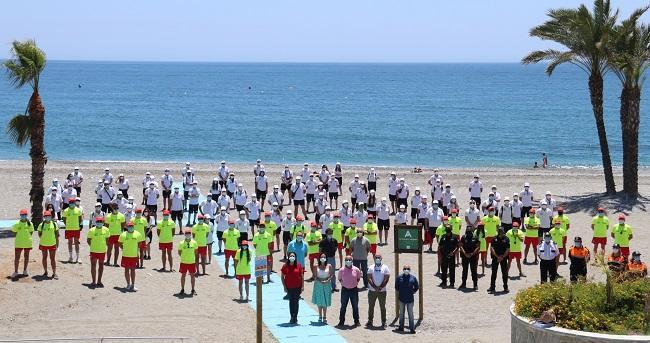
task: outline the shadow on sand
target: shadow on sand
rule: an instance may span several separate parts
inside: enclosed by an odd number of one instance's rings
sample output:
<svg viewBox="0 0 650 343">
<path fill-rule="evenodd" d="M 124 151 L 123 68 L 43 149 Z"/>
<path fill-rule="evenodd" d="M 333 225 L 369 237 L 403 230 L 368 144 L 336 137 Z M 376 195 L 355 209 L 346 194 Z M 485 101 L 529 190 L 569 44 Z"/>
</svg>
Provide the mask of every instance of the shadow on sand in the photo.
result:
<svg viewBox="0 0 650 343">
<path fill-rule="evenodd" d="M 647 212 L 647 205 L 650 204 L 650 198 L 640 195 L 635 199 L 630 199 L 623 192 L 619 192 L 613 195 L 608 195 L 604 193 L 594 193 L 572 196 L 561 196 L 567 200 L 561 205 L 564 206 L 567 214 L 582 212 L 594 215 L 598 207 L 604 207 L 609 209 L 613 209 L 613 213 L 620 213 L 628 215 L 633 211 L 640 211 Z"/>
</svg>

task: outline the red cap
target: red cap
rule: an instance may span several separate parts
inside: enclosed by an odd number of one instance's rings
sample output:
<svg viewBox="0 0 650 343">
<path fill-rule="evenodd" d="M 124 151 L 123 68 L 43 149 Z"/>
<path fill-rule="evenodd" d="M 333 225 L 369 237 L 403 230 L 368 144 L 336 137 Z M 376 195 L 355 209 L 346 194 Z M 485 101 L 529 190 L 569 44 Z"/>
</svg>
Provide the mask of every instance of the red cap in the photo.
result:
<svg viewBox="0 0 650 343">
<path fill-rule="evenodd" d="M 52 216 L 51 211 L 44 211 L 43 216 Z"/>
<path fill-rule="evenodd" d="M 494 207 L 489 207 L 488 210 L 490 211 L 494 211 L 495 210 Z"/>
<path fill-rule="evenodd" d="M 443 218 L 443 222 L 444 220 L 448 220 L 448 216 L 443 216 L 442 220 Z"/>
<path fill-rule="evenodd" d="M 198 214 L 198 219 L 204 219 L 204 215 L 202 214 Z"/>
<path fill-rule="evenodd" d="M 243 240 L 242 242 L 241 240 L 241 245 L 249 245 L 249 242 L 247 240 Z"/>
<path fill-rule="evenodd" d="M 265 211 L 264 214 L 266 216 L 270 216 L 273 214 L 269 211 Z"/>
<path fill-rule="evenodd" d="M 458 210 L 455 208 L 454 207 L 451 211 L 451 213 L 458 213 Z"/>
<path fill-rule="evenodd" d="M 317 227 L 317 223 L 314 221 L 313 221 L 310 223 L 311 227 Z"/>
<path fill-rule="evenodd" d="M 234 219 L 230 219 L 228 222 L 229 225 L 231 225 L 235 224 L 235 220 Z"/>
<path fill-rule="evenodd" d="M 76 201 L 76 198 L 75 197 L 71 197 L 68 199 L 68 203 L 71 203 Z"/>
<path fill-rule="evenodd" d="M 135 209 L 135 212 L 138 213 L 142 213 L 143 212 L 142 208 L 139 207 Z"/>
<path fill-rule="evenodd" d="M 164 210 L 163 213 L 163 215 L 170 215 L 170 211 L 168 210 Z"/>
<path fill-rule="evenodd" d="M 356 224 L 357 222 L 355 218 L 351 218 L 349 222 L 351 223 L 349 224 Z"/>
<path fill-rule="evenodd" d="M 374 215 L 373 214 L 369 214 L 368 217 L 368 219 L 374 219 Z"/>
<path fill-rule="evenodd" d="M 303 219 L 304 218 L 300 215 L 297 215 L 296 218 L 297 221 L 302 221 Z"/>
<path fill-rule="evenodd" d="M 131 221 L 130 220 L 127 224 L 127 226 L 134 226 L 134 223 Z"/>
<path fill-rule="evenodd" d="M 515 227 L 519 227 L 520 226 L 518 222 L 515 222 L 511 224 L 513 225 L 511 226 Z"/>
<path fill-rule="evenodd" d="M 624 214 L 620 214 L 618 218 L 620 220 L 625 220 L 626 218 Z"/>
<path fill-rule="evenodd" d="M 95 220 L 97 222 L 103 222 L 104 220 L 104 218 L 102 217 L 96 217 Z"/>
<path fill-rule="evenodd" d="M 336 212 L 334 215 L 334 217 L 340 217 L 341 216 L 339 212 Z"/>
<path fill-rule="evenodd" d="M 564 208 L 563 207 L 559 207 L 557 211 L 560 212 L 564 212 Z"/>
<path fill-rule="evenodd" d="M 535 208 L 531 208 L 530 211 L 530 213 L 535 213 L 536 211 L 536 209 Z"/>
<path fill-rule="evenodd" d="M 603 211 L 604 212 L 605 211 L 603 207 L 600 207 L 596 210 L 599 211 Z"/>
<path fill-rule="evenodd" d="M 28 213 L 29 212 L 25 209 L 21 209 L 19 213 L 21 215 L 27 215 Z"/>
<path fill-rule="evenodd" d="M 478 225 L 480 226 L 485 224 L 481 221 L 479 221 Z"/>
</svg>

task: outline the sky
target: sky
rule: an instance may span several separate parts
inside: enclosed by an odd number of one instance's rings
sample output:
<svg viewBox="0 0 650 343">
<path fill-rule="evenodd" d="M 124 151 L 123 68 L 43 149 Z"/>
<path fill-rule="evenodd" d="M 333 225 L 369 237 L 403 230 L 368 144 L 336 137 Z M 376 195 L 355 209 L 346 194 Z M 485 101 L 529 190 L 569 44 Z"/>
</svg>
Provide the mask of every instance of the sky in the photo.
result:
<svg viewBox="0 0 650 343">
<path fill-rule="evenodd" d="M 157 0 L 66 1 L 33 0 L 5 2 L 0 13 L 0 58 L 8 58 L 11 40 L 34 38 L 51 60 L 157 61 L 264 62 L 517 62 L 531 50 L 555 46 L 528 36 L 529 28 L 545 21 L 545 13 L 549 8 L 574 7 L 585 2 L 573 0 L 508 0 L 486 1 L 386 0 L 334 0 L 322 1 L 300 0 L 237 0 L 233 1 Z M 640 0 L 619 0 L 612 3 L 625 15 L 649 2 Z"/>
</svg>

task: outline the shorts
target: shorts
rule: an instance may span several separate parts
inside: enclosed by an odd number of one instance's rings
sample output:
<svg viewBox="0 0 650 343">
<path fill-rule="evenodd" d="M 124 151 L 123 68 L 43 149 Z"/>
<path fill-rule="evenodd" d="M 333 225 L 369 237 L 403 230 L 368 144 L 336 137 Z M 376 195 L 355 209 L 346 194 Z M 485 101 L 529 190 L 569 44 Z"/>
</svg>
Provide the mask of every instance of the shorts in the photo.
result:
<svg viewBox="0 0 650 343">
<path fill-rule="evenodd" d="M 533 244 L 531 245 L 537 246 L 539 243 L 539 238 L 535 237 L 525 237 L 524 242 L 525 245 L 527 246 Z"/>
<path fill-rule="evenodd" d="M 107 241 L 108 244 L 118 244 L 119 242 L 119 235 L 112 235 L 111 237 L 110 235 Z"/>
<path fill-rule="evenodd" d="M 509 252 L 509 260 L 516 259 L 521 259 L 521 252 Z"/>
<path fill-rule="evenodd" d="M 339 193 L 337 192 L 329 192 L 328 195 L 329 193 L 329 198 L 336 199 L 338 199 Z"/>
<path fill-rule="evenodd" d="M 146 209 L 155 216 L 158 210 L 158 205 L 146 205 Z"/>
<path fill-rule="evenodd" d="M 275 231 L 275 235 L 279 235 L 282 231 L 282 228 L 278 226 L 278 227 Z"/>
<path fill-rule="evenodd" d="M 335 178 L 339 183 L 340 186 L 344 185 L 343 184 L 343 178 L 341 177 L 335 177 Z"/>
<path fill-rule="evenodd" d="M 607 237 L 593 237 L 592 242 L 592 243 L 596 245 L 596 244 L 600 244 L 605 245 L 607 244 Z"/>
<path fill-rule="evenodd" d="M 367 185 L 368 187 L 368 191 L 372 190 L 376 190 L 377 185 L 376 181 L 368 181 Z"/>
<path fill-rule="evenodd" d="M 417 220 L 418 226 L 425 226 L 426 222 L 427 219 L 425 218 L 418 218 Z"/>
<path fill-rule="evenodd" d="M 378 219 L 378 229 L 381 230 L 389 230 L 390 228 L 390 220 L 388 219 Z"/>
<path fill-rule="evenodd" d="M 351 254 L 351 249 L 346 247 L 345 250 L 345 252 L 346 256 L 350 256 Z"/>
<path fill-rule="evenodd" d="M 231 199 L 233 198 L 234 192 L 228 191 L 227 189 L 227 193 L 226 191 L 228 197 Z"/>
<path fill-rule="evenodd" d="M 400 208 L 401 205 L 404 205 L 406 209 L 407 207 L 408 209 L 408 203 L 407 198 L 398 198 L 397 201 L 397 208 Z"/>
<path fill-rule="evenodd" d="M 44 251 L 55 251 L 57 250 L 57 246 L 56 245 L 52 246 L 47 246 L 39 245 L 39 250 Z"/>
<path fill-rule="evenodd" d="M 377 244 L 371 244 L 370 247 L 370 253 L 375 254 L 377 253 Z"/>
<path fill-rule="evenodd" d="M 224 240 L 223 239 L 223 231 L 217 231 L 217 239 L 220 241 Z"/>
<path fill-rule="evenodd" d="M 175 211 L 171 211 L 171 217 L 172 221 L 182 221 L 183 215 L 183 211 L 181 210 L 177 211 L 173 210 Z"/>
<path fill-rule="evenodd" d="M 239 212 L 243 210 L 244 210 L 244 205 L 241 205 L 235 204 L 236 211 Z"/>
<path fill-rule="evenodd" d="M 418 209 L 416 208 L 411 208 L 411 213 L 410 215 L 412 219 L 416 219 L 418 214 Z"/>
<path fill-rule="evenodd" d="M 92 259 L 96 259 L 100 262 L 103 262 L 105 259 L 105 253 L 99 253 L 91 252 L 90 255 L 92 261 Z"/>
<path fill-rule="evenodd" d="M 267 191 L 263 191 L 257 190 L 255 192 L 258 199 L 262 198 L 266 198 L 267 194 Z"/>
<path fill-rule="evenodd" d="M 342 251 L 343 247 L 343 243 L 341 242 L 340 241 L 337 245 L 337 249 L 338 251 Z"/>
<path fill-rule="evenodd" d="M 164 251 L 164 250 L 171 251 L 173 248 L 173 243 L 171 242 L 167 243 L 159 243 L 159 250 Z"/>
<path fill-rule="evenodd" d="M 283 231 L 282 238 L 283 243 L 286 245 L 291 241 L 291 235 L 290 231 Z"/>
<path fill-rule="evenodd" d="M 280 188 L 282 193 L 283 192 L 287 190 L 290 190 L 290 185 L 284 184 L 286 183 L 281 183 Z"/>
<path fill-rule="evenodd" d="M 254 226 L 259 226 L 260 222 L 259 218 L 257 219 L 249 219 L 249 224 L 251 227 L 252 228 Z"/>
<path fill-rule="evenodd" d="M 485 238 L 486 240 L 486 245 L 490 245 L 492 240 L 493 240 L 494 237 L 487 237 Z"/>
<path fill-rule="evenodd" d="M 315 202 L 315 194 L 306 194 L 306 199 L 307 203 L 311 202 Z"/>
<path fill-rule="evenodd" d="M 550 230 L 550 228 L 540 228 L 538 231 L 538 237 L 541 238 L 543 237 L 546 232 L 547 234 Z"/>
<path fill-rule="evenodd" d="M 162 193 L 163 199 L 165 199 L 170 198 L 171 192 L 171 190 L 163 190 Z"/>
<path fill-rule="evenodd" d="M 123 256 L 121 260 L 121 267 L 129 269 L 133 269 L 137 267 L 138 262 L 138 258 L 136 257 L 125 257 Z"/>
<path fill-rule="evenodd" d="M 629 257 L 630 253 L 629 247 L 620 247 L 620 251 L 622 255 L 627 257 L 628 255 Z"/>
<path fill-rule="evenodd" d="M 146 249 L 147 245 L 146 241 L 142 241 L 138 243 L 138 247 L 140 250 L 145 249 Z"/>
<path fill-rule="evenodd" d="M 560 254 L 564 254 L 565 252 L 565 248 L 563 247 L 564 248 L 559 248 L 559 252 Z M 622 249 L 621 250 L 622 252 Z"/>
<path fill-rule="evenodd" d="M 269 251 L 273 252 L 274 250 L 275 252 L 275 244 L 276 243 L 273 242 L 269 243 L 268 248 L 269 246 Z"/>
<path fill-rule="evenodd" d="M 189 213 L 194 213 L 198 212 L 198 206 L 200 205 L 196 204 L 190 204 L 189 207 Z"/>
<path fill-rule="evenodd" d="M 392 202 L 397 200 L 397 196 L 396 194 L 394 195 L 390 195 L 389 193 L 389 200 Z"/>
<path fill-rule="evenodd" d="M 480 251 L 479 253 L 482 259 L 485 260 L 487 257 L 487 251 Z"/>
<path fill-rule="evenodd" d="M 65 230 L 65 239 L 71 239 L 73 238 L 80 239 L 80 230 Z"/>
<path fill-rule="evenodd" d="M 300 200 L 298 200 L 294 199 L 293 201 L 295 206 L 303 205 L 305 204 L 305 200 L 304 199 Z"/>
<path fill-rule="evenodd" d="M 319 259 L 320 255 L 320 253 L 316 252 L 318 253 L 312 253 L 308 254 L 308 256 L 310 263 Z"/>
<path fill-rule="evenodd" d="M 207 254 L 207 246 L 199 246 L 197 250 L 197 254 L 200 256 L 206 256 Z"/>
<path fill-rule="evenodd" d="M 230 257 L 234 258 L 236 254 L 236 250 L 230 250 L 226 249 L 225 251 L 224 249 L 224 254 L 225 258 L 229 258 Z"/>
<path fill-rule="evenodd" d="M 184 274 L 190 273 L 191 275 L 196 274 L 196 265 L 193 263 L 190 264 L 186 263 L 181 263 L 179 269 L 179 273 Z"/>
<path fill-rule="evenodd" d="M 245 275 L 236 275 L 236 279 L 239 280 L 249 280 L 251 277 L 251 275 L 249 274 Z"/>
</svg>

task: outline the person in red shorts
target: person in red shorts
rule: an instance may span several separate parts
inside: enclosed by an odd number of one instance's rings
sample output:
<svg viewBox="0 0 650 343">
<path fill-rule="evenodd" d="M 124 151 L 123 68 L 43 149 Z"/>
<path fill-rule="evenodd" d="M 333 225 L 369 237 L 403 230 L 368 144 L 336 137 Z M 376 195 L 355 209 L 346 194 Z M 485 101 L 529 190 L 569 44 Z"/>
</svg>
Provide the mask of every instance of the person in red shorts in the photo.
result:
<svg viewBox="0 0 650 343">
<path fill-rule="evenodd" d="M 307 233 L 305 233 L 305 240 L 307 243 L 307 252 L 309 260 L 309 267 L 312 274 L 310 278 L 304 281 L 311 281 L 315 280 L 316 275 L 316 270 L 315 266 L 320 256 L 319 245 L 322 240 L 322 233 L 318 230 L 318 226 L 317 222 L 313 221 L 310 224 L 310 231 Z"/>
<path fill-rule="evenodd" d="M 125 290 L 135 292 L 138 290 L 135 286 L 135 270 L 138 264 L 138 246 L 146 239 L 139 232 L 134 230 L 133 222 L 130 221 L 127 225 L 127 231 L 122 233 L 119 237 L 118 242 L 122 250 L 122 256 L 121 265 L 125 271 L 125 278 L 127 285 Z"/>
<path fill-rule="evenodd" d="M 207 244 L 207 239 L 208 234 L 211 234 L 210 217 L 202 214 L 198 215 L 199 222 L 193 226 L 191 230 L 198 245 L 197 254 L 197 260 L 195 261 L 197 272 L 198 274 L 199 268 L 199 261 L 201 266 L 202 272 L 200 275 L 207 275 L 206 270 L 206 265 L 208 249 Z"/>
<path fill-rule="evenodd" d="M 229 228 L 223 232 L 222 238 L 225 243 L 224 257 L 225 255 L 225 264 L 224 268 L 225 272 L 224 277 L 227 278 L 229 277 L 229 273 L 230 259 L 234 258 L 239 246 L 238 243 L 240 236 L 240 232 L 235 229 L 235 220 L 231 218 L 228 223 Z"/>
<path fill-rule="evenodd" d="M 56 223 L 52 222 L 52 215 L 51 211 L 45 211 L 43 218 L 44 222 L 40 223 L 37 229 L 40 238 L 39 245 L 39 249 L 42 253 L 42 263 L 44 271 L 43 277 L 48 277 L 48 270 L 47 266 L 48 254 L 53 274 L 52 275 L 52 279 L 57 278 L 56 271 L 56 252 L 59 243 L 58 228 Z"/>
<path fill-rule="evenodd" d="M 196 263 L 198 244 L 192 237 L 192 231 L 189 229 L 185 229 L 184 233 L 185 237 L 183 241 L 179 242 L 178 247 L 178 253 L 181 260 L 179 270 L 181 274 L 181 289 L 178 295 L 183 296 L 186 294 L 184 288 L 185 288 L 186 274 L 190 274 L 191 290 L 190 296 L 196 295 L 195 287 L 196 273 Z"/>
<path fill-rule="evenodd" d="M 271 246 L 273 245 L 273 237 L 274 239 L 273 231 L 267 231 L 264 222 L 258 226 L 258 232 L 254 236 L 253 241 L 252 241 L 255 248 L 257 257 L 266 257 L 267 261 L 267 283 L 271 282 L 270 278 L 272 270 L 273 264 L 273 258 Z"/>
<path fill-rule="evenodd" d="M 531 246 L 533 251 L 534 259 L 534 264 L 538 264 L 537 253 L 537 248 L 539 241 L 540 219 L 535 215 L 536 211 L 533 207 L 529 212 L 529 216 L 525 219 L 524 223 L 525 233 L 524 243 L 525 247 L 524 256 L 524 264 L 528 263 L 527 259 L 529 250 Z"/>
<path fill-rule="evenodd" d="M 34 225 L 28 218 L 28 211 L 25 209 L 20 209 L 20 220 L 12 226 L 12 231 L 15 235 L 15 248 L 14 271 L 11 277 L 13 281 L 19 277 L 18 270 L 21 252 L 23 254 L 24 262 L 24 267 L 23 272 L 20 276 L 26 277 L 28 274 L 27 269 L 29 261 L 29 254 L 32 248 L 32 237 L 34 230 Z"/>
<path fill-rule="evenodd" d="M 72 197 L 68 200 L 69 204 L 68 207 L 63 211 L 62 218 L 65 224 L 65 238 L 68 242 L 69 259 L 67 263 L 72 263 L 73 261 L 72 253 L 74 244 L 76 256 L 73 263 L 79 263 L 79 248 L 80 232 L 82 221 L 82 212 L 76 205 L 76 198 Z"/>
<path fill-rule="evenodd" d="M 249 245 L 248 241 L 244 240 L 241 243 L 240 249 L 236 253 L 234 258 L 235 260 L 235 270 L 236 278 L 239 282 L 240 302 L 249 302 L 249 286 L 251 274 L 251 270 L 250 266 L 252 258 L 249 249 Z M 246 296 L 244 300 L 243 293 L 243 285 L 245 284 Z"/>
<path fill-rule="evenodd" d="M 110 236 L 110 233 L 108 228 L 104 226 L 104 217 L 95 217 L 95 226 L 90 229 L 87 236 L 87 242 L 90 247 L 91 275 L 92 279 L 92 283 L 90 284 L 90 288 L 103 288 L 104 286 L 102 283 L 103 269 L 104 265 L 103 264 L 107 250 L 107 241 Z"/>
<path fill-rule="evenodd" d="M 162 267 L 162 271 L 166 271 L 166 263 L 169 259 L 170 272 L 174 272 L 173 265 L 173 259 L 172 255 L 173 245 L 173 237 L 175 229 L 175 225 L 174 221 L 170 219 L 170 210 L 163 210 L 163 220 L 158 224 L 157 228 L 157 232 L 159 239 L 159 250 L 161 251 Z"/>
</svg>

